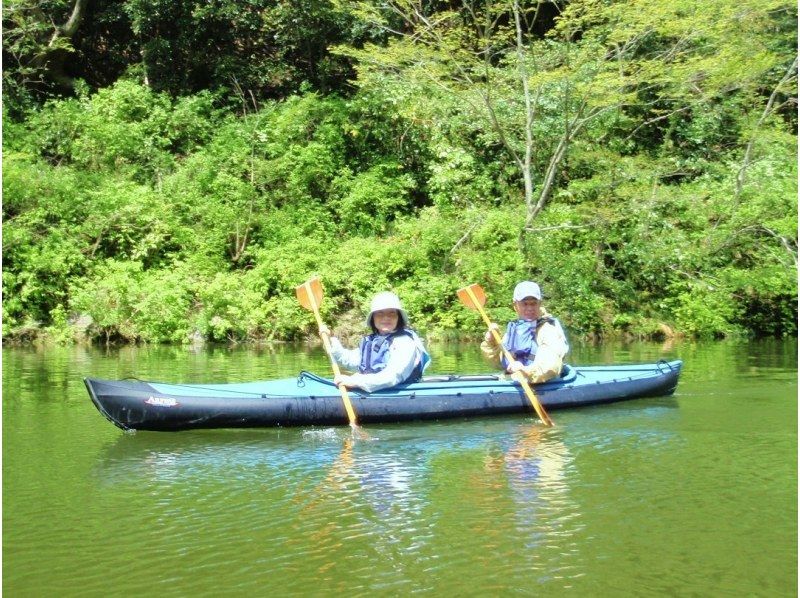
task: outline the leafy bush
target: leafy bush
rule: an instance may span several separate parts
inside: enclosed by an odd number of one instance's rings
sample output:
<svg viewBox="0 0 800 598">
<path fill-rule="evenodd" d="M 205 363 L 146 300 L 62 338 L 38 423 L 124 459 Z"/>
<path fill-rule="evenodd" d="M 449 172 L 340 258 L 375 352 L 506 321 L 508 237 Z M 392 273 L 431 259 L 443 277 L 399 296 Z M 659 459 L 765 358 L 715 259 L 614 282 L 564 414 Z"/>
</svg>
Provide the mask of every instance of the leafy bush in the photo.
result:
<svg viewBox="0 0 800 598">
<path fill-rule="evenodd" d="M 238 273 L 217 273 L 210 281 L 205 281 L 197 290 L 194 321 L 197 331 L 211 341 L 235 341 L 252 340 L 263 337 L 268 326 L 268 322 L 262 294 L 250 286 L 244 276 Z"/>
<path fill-rule="evenodd" d="M 403 173 L 399 164 L 390 162 L 376 164 L 366 171 L 355 175 L 346 170 L 333 181 L 332 188 L 334 198 L 330 203 L 338 218 L 341 228 L 353 234 L 366 235 L 382 234 L 387 232 L 389 223 L 409 209 L 409 193 L 414 187 L 415 182 L 409 174 Z"/>
<path fill-rule="evenodd" d="M 93 321 L 93 335 L 101 337 L 107 342 L 117 338 L 130 342 L 138 339 L 142 331 L 137 329 L 134 319 L 137 296 L 141 289 L 142 273 L 142 264 L 138 262 L 107 260 L 96 267 L 94 275 L 86 279 L 79 280 L 71 290 L 72 299 L 69 307 L 76 312 L 88 315 Z"/>
<path fill-rule="evenodd" d="M 127 79 L 98 93 L 51 103 L 5 130 L 7 149 L 3 156 L 3 319 L 7 338 L 29 338 L 41 333 L 66 343 L 91 319 L 86 335 L 102 342 L 187 342 L 198 337 L 223 342 L 293 339 L 316 335 L 314 318 L 297 303 L 293 288 L 315 273 L 326 287 L 322 316 L 344 334 L 363 333 L 363 316 L 374 293 L 394 289 L 402 298 L 416 327 L 433 337 L 479 336 L 484 326 L 477 314 L 459 304 L 455 290 L 473 282 L 485 287 L 491 317 L 500 323 L 514 317 L 510 298 L 516 282 L 530 278 L 542 284 L 547 309 L 560 318 L 572 336 L 681 334 L 710 337 L 743 334 L 797 334 L 797 205 L 796 136 L 773 118 L 763 123 L 744 170 L 740 147 L 723 148 L 710 159 L 701 142 L 729 143 L 733 131 L 721 131 L 738 104 L 709 104 L 725 112 L 676 128 L 670 140 L 636 154 L 636 141 L 623 139 L 630 114 L 596 122 L 596 132 L 616 139 L 602 148 L 585 138 L 577 139 L 547 207 L 526 230 L 518 180 L 473 116 L 441 97 L 426 97 L 424 106 L 399 104 L 410 100 L 408 92 L 394 87 L 386 98 L 368 90 L 348 99 L 307 93 L 239 115 L 218 112 L 207 92 L 174 100 Z M 431 127 L 427 118 L 453 116 Z M 691 165 L 691 176 L 675 175 Z"/>
<path fill-rule="evenodd" d="M 154 93 L 146 87 L 129 80 L 123 79 L 91 96 L 49 103 L 40 111 L 27 120 L 31 131 L 29 151 L 38 153 L 54 164 L 71 163 L 89 170 L 125 171 L 140 182 L 157 180 L 175 167 L 175 156 L 185 154 L 207 141 L 214 129 L 217 116 L 210 93 L 204 93 L 174 102 L 167 95 Z"/>
</svg>

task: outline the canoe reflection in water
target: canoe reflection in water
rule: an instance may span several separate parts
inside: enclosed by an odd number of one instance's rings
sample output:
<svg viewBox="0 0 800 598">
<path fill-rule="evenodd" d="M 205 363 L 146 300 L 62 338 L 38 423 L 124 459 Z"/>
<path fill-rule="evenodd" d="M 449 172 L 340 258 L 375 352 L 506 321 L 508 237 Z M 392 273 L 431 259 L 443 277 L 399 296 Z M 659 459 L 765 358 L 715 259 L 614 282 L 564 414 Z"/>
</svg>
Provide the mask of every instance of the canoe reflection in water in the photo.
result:
<svg viewBox="0 0 800 598">
<path fill-rule="evenodd" d="M 464 478 L 493 485 L 500 483 L 510 489 L 523 505 L 535 504 L 540 498 L 564 493 L 564 468 L 570 459 L 557 431 L 549 431 L 530 420 L 524 424 L 498 420 L 489 425 L 464 422 L 440 426 L 435 424 L 412 436 L 403 428 L 372 430 L 378 437 L 373 441 L 354 441 L 344 428 L 261 433 L 257 431 L 206 431 L 175 436 L 146 433 L 128 434 L 119 437 L 107 447 L 96 464 L 95 473 L 107 483 L 138 483 L 195 482 L 201 479 L 259 483 L 282 488 L 295 504 L 311 510 L 319 502 L 339 499 L 368 505 L 378 515 L 391 511 L 417 513 L 429 502 L 437 486 L 461 486 Z M 483 473 L 476 469 L 483 462 Z"/>
</svg>

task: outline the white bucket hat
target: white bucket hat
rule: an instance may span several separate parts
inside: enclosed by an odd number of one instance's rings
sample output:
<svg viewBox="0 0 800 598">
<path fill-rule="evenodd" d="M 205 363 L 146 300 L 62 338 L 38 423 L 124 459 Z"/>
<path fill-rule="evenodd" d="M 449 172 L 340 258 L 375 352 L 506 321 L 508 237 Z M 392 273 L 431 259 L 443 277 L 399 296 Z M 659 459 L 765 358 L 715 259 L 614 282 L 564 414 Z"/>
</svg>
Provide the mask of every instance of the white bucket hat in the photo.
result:
<svg viewBox="0 0 800 598">
<path fill-rule="evenodd" d="M 541 289 L 537 283 L 529 281 L 523 281 L 516 285 L 513 294 L 513 299 L 515 302 L 523 300 L 528 297 L 532 297 L 538 300 L 542 299 Z"/>
<path fill-rule="evenodd" d="M 398 328 L 407 327 L 409 322 L 407 313 L 403 309 L 398 296 L 391 292 L 381 292 L 374 297 L 371 303 L 370 311 L 366 319 L 366 325 L 371 328 L 374 328 L 373 319 L 373 314 L 377 311 L 388 309 L 395 309 L 399 312 L 400 316 L 398 324 Z"/>
</svg>

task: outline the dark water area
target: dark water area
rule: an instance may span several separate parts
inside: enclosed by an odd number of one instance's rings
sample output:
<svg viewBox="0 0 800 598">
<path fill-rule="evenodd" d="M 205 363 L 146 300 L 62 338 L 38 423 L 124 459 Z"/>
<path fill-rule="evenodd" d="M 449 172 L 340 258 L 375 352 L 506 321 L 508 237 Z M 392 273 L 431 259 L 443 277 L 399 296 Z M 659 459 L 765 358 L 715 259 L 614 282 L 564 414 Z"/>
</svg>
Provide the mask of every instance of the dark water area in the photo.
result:
<svg viewBox="0 0 800 598">
<path fill-rule="evenodd" d="M 371 441 L 353 439 L 347 427 L 125 433 L 111 425 L 92 405 L 81 377 L 137 378 L 171 382 L 236 382 L 296 375 L 301 369 L 327 374 L 327 360 L 319 348 L 280 345 L 273 348 L 181 347 L 2 349 L 3 590 L 10 596 L 207 595 L 363 595 L 432 594 L 797 596 L 797 341 L 752 342 L 584 345 L 573 347 L 572 364 L 633 363 L 682 358 L 685 367 L 675 395 L 552 413 L 557 427 L 548 430 L 528 416 L 370 426 Z M 433 373 L 474 373 L 488 371 L 475 345 L 433 345 Z"/>
</svg>

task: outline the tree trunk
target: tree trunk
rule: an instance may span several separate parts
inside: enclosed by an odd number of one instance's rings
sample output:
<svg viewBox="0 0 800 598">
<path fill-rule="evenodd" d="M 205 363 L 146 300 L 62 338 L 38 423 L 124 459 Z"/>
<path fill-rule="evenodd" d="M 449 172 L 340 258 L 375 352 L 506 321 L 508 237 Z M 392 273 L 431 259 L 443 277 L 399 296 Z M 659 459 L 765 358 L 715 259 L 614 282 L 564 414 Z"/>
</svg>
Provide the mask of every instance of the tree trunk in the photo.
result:
<svg viewBox="0 0 800 598">
<path fill-rule="evenodd" d="M 62 40 L 70 41 L 78 30 L 82 16 L 90 0 L 76 0 L 71 15 L 64 25 L 56 26 L 46 47 L 33 61 L 34 66 L 44 67 L 46 77 L 62 89 L 71 91 L 74 87 L 74 79 L 66 72 L 66 60 L 70 50 L 64 45 Z"/>
</svg>

